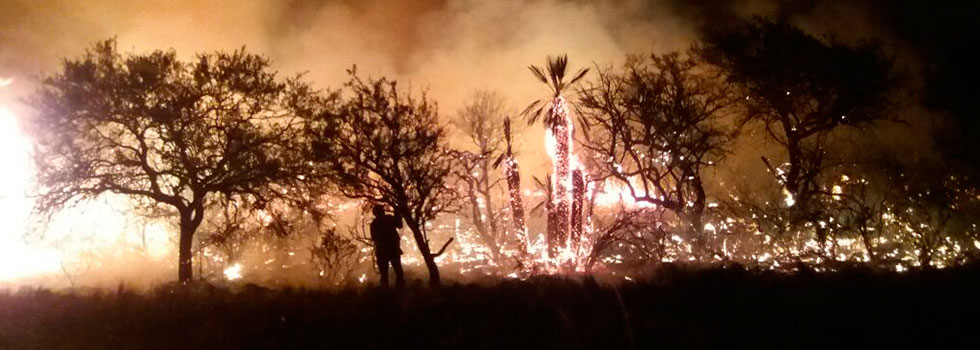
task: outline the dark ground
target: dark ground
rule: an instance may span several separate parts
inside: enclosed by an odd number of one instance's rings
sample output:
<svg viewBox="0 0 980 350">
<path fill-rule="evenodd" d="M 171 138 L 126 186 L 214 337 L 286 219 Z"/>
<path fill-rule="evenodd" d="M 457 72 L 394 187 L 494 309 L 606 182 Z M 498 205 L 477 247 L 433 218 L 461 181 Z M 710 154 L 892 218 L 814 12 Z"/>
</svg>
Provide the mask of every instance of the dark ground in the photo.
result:
<svg viewBox="0 0 980 350">
<path fill-rule="evenodd" d="M 292 289 L 272 290 L 252 286 L 223 288 L 200 285 L 178 289 L 166 285 L 146 294 L 123 290 L 92 293 L 66 293 L 32 289 L 0 293 L 0 349 L 123 349 L 320 348 L 494 348 L 498 349 L 551 348 L 580 349 L 603 348 L 742 348 L 747 345 L 766 348 L 857 347 L 930 343 L 925 348 L 973 347 L 979 331 L 980 267 L 936 271 L 880 272 L 851 267 L 842 272 L 785 274 L 730 268 L 696 269 L 666 265 L 643 282 L 613 286 L 601 285 L 588 278 L 538 278 L 527 281 L 502 281 L 488 285 L 452 285 L 434 289 L 413 286 L 397 292 L 372 288 L 329 291 Z"/>
</svg>

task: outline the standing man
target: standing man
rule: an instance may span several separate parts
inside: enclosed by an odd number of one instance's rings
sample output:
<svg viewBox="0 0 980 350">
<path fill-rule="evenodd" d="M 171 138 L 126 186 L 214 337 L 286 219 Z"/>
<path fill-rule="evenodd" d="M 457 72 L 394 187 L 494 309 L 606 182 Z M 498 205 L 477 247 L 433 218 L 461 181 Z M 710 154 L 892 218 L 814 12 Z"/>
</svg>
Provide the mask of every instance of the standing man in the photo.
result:
<svg viewBox="0 0 980 350">
<path fill-rule="evenodd" d="M 375 219 L 370 223 L 370 232 L 375 248 L 376 259 L 381 280 L 381 287 L 388 287 L 388 268 L 390 263 L 395 273 L 397 287 L 404 286 L 404 276 L 401 264 L 400 256 L 402 252 L 400 248 L 400 238 L 397 230 L 403 226 L 401 217 L 396 216 L 386 215 L 383 205 L 375 205 L 372 210 Z"/>
</svg>

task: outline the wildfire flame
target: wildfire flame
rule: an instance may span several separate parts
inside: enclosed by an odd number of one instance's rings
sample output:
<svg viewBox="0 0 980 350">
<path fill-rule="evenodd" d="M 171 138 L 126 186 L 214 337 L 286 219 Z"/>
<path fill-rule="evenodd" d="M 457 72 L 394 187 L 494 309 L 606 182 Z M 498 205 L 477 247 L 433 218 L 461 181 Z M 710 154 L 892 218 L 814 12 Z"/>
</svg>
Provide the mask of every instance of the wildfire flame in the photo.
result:
<svg viewBox="0 0 980 350">
<path fill-rule="evenodd" d="M 243 277 L 241 264 L 236 263 L 223 270 L 223 274 L 226 279 L 230 281 L 241 279 Z"/>
</svg>

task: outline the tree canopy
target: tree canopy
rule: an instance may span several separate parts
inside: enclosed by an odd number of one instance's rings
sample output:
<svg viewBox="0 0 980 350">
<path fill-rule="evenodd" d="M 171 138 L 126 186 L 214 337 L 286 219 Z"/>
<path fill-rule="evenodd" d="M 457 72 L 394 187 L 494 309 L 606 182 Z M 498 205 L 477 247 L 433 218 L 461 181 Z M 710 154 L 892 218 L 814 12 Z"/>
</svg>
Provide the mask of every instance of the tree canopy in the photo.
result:
<svg viewBox="0 0 980 350">
<path fill-rule="evenodd" d="M 31 101 L 37 112 L 28 122 L 30 132 L 36 141 L 34 152 L 39 190 L 36 210 L 42 213 L 52 213 L 74 202 L 112 193 L 130 196 L 147 206 L 167 206 L 179 213 L 179 280 L 191 280 L 190 250 L 194 233 L 204 217 L 206 203 L 219 195 L 246 195 L 261 201 L 277 194 L 273 187 L 297 181 L 307 170 L 302 160 L 305 150 L 301 142 L 304 121 L 293 112 L 293 105 L 310 89 L 296 79 L 280 79 L 269 68 L 269 59 L 242 50 L 201 54 L 192 62 L 181 62 L 174 51 L 156 51 L 145 54 L 120 54 L 113 39 L 95 45 L 80 58 L 65 60 L 61 70 L 45 79 Z"/>
<path fill-rule="evenodd" d="M 452 210 L 457 199 L 456 192 L 447 185 L 455 161 L 445 145 L 445 129 L 439 124 L 437 105 L 423 94 L 419 97 L 403 93 L 395 81 L 384 79 L 361 79 L 352 68 L 351 79 L 344 85 L 349 97 L 338 103 L 323 99 L 314 107 L 309 109 L 316 122 L 313 146 L 317 162 L 336 190 L 344 196 L 387 206 L 403 219 L 412 232 L 429 272 L 431 284 L 439 284 L 439 273 L 434 258 L 444 251 L 449 242 L 434 254 L 429 247 L 430 239 L 425 224 L 440 213 Z"/>
</svg>

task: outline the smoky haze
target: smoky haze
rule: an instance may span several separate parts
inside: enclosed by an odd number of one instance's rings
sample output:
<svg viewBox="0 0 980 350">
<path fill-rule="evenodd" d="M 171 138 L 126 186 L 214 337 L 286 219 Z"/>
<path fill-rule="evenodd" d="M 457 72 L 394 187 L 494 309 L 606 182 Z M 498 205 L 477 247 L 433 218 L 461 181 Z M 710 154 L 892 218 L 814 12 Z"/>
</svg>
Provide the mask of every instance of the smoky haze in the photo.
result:
<svg viewBox="0 0 980 350">
<path fill-rule="evenodd" d="M 80 56 L 94 42 L 115 37 L 122 52 L 140 52 L 172 48 L 185 60 L 200 52 L 241 48 L 270 57 L 281 75 L 302 74 L 319 88 L 338 88 L 347 78 L 345 70 L 355 65 L 362 75 L 393 77 L 417 91 L 425 90 L 439 103 L 442 118 L 450 118 L 476 90 L 496 90 L 506 98 L 513 115 L 548 91 L 525 69 L 530 64 L 542 65 L 547 55 L 568 53 L 572 68 L 620 66 L 627 54 L 662 53 L 687 49 L 703 32 L 719 29 L 737 20 L 758 16 L 784 17 L 814 34 L 856 39 L 868 37 L 883 41 L 896 52 L 905 53 L 905 41 L 896 39 L 887 22 L 866 3 L 845 5 L 837 2 L 803 1 L 789 5 L 775 1 L 539 1 L 322 1 L 302 0 L 280 1 L 112 1 L 2 0 L 0 14 L 0 79 L 14 79 L 8 88 L 0 88 L 0 103 L 19 113 L 30 113 L 19 101 L 36 86 L 38 78 L 56 70 L 62 59 Z M 543 151 L 543 130 L 538 126 L 521 129 L 518 160 L 528 175 L 543 175 L 550 165 Z M 759 171 L 758 153 L 749 152 L 743 166 Z M 919 57 L 912 54 L 900 57 L 913 62 Z"/>
</svg>

